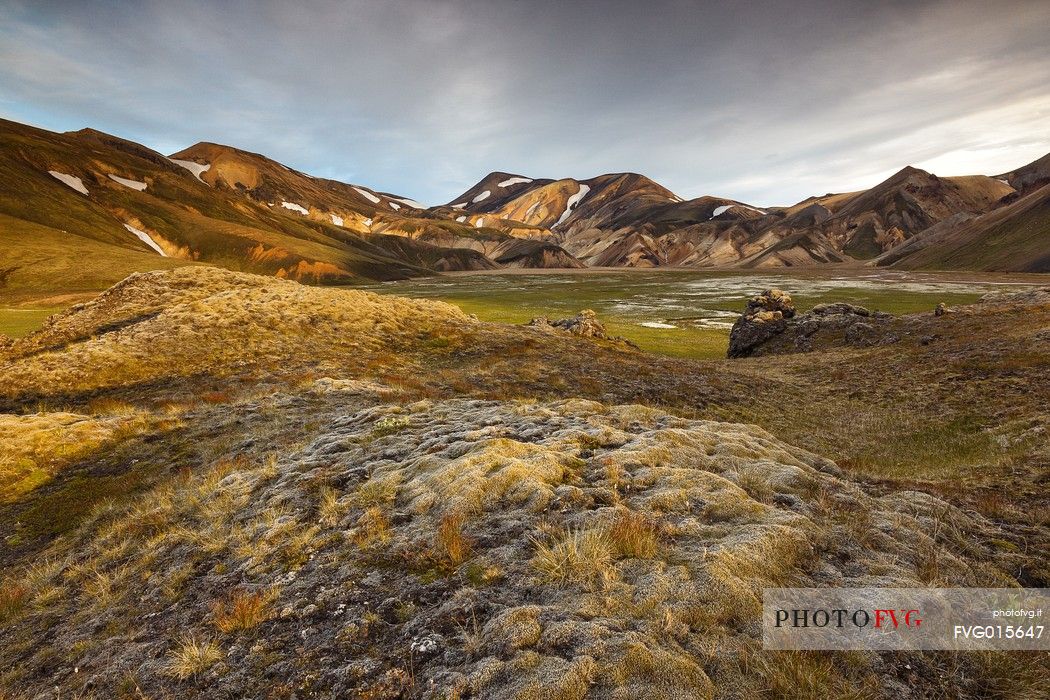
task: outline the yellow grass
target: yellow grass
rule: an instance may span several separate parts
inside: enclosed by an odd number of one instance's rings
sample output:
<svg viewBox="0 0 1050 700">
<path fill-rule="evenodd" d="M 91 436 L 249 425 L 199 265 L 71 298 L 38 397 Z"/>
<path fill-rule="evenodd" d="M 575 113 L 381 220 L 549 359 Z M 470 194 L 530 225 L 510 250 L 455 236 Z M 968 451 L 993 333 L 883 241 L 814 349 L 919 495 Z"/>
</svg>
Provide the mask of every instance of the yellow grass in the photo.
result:
<svg viewBox="0 0 1050 700">
<path fill-rule="evenodd" d="M 272 591 L 249 593 L 238 589 L 229 599 L 222 601 L 216 601 L 212 606 L 213 624 L 221 632 L 228 633 L 253 629 L 273 616 L 272 604 L 276 599 L 276 593 Z"/>
<path fill-rule="evenodd" d="M 190 636 L 181 639 L 173 650 L 169 653 L 165 671 L 169 675 L 180 680 L 183 680 L 197 676 L 210 668 L 223 657 L 222 651 L 214 641 Z"/>
</svg>

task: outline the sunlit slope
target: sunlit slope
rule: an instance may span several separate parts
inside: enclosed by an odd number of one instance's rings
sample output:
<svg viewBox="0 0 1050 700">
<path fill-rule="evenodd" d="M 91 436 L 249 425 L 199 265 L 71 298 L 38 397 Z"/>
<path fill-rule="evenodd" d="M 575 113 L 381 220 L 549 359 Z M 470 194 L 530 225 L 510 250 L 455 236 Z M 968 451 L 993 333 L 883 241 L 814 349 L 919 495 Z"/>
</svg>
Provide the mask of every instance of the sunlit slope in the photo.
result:
<svg viewBox="0 0 1050 700">
<path fill-rule="evenodd" d="M 174 260 L 215 264 L 230 268 L 321 283 L 347 282 L 359 279 L 390 279 L 425 274 L 434 269 L 466 269 L 488 266 L 479 254 L 469 251 L 448 252 L 423 242 L 396 240 L 357 231 L 346 225 L 354 213 L 343 207 L 344 218 L 332 212 L 310 214 L 306 197 L 291 197 L 302 210 L 246 197 L 238 188 L 202 180 L 194 170 L 138 144 L 90 130 L 58 134 L 6 121 L 0 123 L 0 138 L 5 146 L 0 153 L 0 213 L 10 218 L 5 229 L 7 260 L 18 258 L 22 289 L 37 287 L 56 294 L 71 290 L 63 281 L 74 278 L 102 280 L 96 290 L 136 269 L 169 268 Z M 11 222 L 16 219 L 65 234 L 47 237 L 53 251 L 46 263 L 30 252 L 35 243 Z M 56 260 L 75 260 L 82 254 L 88 257 L 91 270 L 69 270 L 55 265 Z M 335 194 L 319 206 L 335 206 Z M 327 186 L 342 193 L 352 185 Z M 318 195 L 326 189 L 318 184 Z"/>
</svg>

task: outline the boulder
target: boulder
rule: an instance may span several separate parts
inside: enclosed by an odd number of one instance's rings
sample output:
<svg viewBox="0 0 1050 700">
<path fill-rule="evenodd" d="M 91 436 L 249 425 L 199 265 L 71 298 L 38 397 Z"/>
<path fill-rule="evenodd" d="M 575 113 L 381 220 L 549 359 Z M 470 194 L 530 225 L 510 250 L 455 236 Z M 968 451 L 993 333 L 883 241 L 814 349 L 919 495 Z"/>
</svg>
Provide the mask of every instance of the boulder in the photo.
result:
<svg viewBox="0 0 1050 700">
<path fill-rule="evenodd" d="M 755 348 L 784 331 L 787 327 L 787 320 L 795 316 L 796 310 L 789 294 L 778 289 L 769 289 L 749 300 L 743 314 L 735 323 L 731 331 L 728 358 L 746 357 L 752 354 Z"/>
</svg>

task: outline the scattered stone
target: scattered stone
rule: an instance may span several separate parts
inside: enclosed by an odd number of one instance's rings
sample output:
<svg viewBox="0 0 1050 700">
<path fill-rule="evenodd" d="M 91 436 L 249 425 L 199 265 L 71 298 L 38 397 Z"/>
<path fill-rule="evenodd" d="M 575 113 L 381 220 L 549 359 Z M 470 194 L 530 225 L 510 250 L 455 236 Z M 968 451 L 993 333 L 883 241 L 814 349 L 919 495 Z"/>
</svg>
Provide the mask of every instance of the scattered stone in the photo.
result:
<svg viewBox="0 0 1050 700">
<path fill-rule="evenodd" d="M 416 658 L 422 660 L 436 655 L 440 649 L 442 640 L 439 636 L 433 635 L 428 635 L 414 639 L 410 645 L 410 649 Z"/>
<path fill-rule="evenodd" d="M 599 321 L 595 312 L 589 309 L 581 310 L 576 316 L 570 318 L 552 321 L 544 317 L 534 318 L 529 322 L 528 326 L 539 327 L 548 326 L 552 328 L 566 331 L 576 336 L 603 339 L 608 339 L 608 335 L 604 324 Z"/>
<path fill-rule="evenodd" d="M 603 323 L 597 318 L 597 314 L 592 310 L 587 309 L 580 311 L 575 317 L 557 320 L 551 320 L 545 317 L 537 317 L 530 320 L 527 326 L 547 331 L 564 331 L 576 336 L 620 343 L 637 349 L 636 345 L 622 337 L 609 335 Z"/>
</svg>

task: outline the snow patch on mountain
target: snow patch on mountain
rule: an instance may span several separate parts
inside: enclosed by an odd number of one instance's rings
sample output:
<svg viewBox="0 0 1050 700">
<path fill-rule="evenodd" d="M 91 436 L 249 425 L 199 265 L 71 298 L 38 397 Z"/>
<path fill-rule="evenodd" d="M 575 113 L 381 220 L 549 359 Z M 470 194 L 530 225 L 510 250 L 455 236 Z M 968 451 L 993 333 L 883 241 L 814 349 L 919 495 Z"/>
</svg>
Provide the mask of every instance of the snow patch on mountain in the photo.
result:
<svg viewBox="0 0 1050 700">
<path fill-rule="evenodd" d="M 486 190 L 473 198 L 472 203 L 478 203 L 488 198 L 491 194 L 491 190 Z"/>
<path fill-rule="evenodd" d="M 675 329 L 678 327 L 671 324 L 660 322 L 650 321 L 645 322 L 641 322 L 639 325 L 644 327 L 658 329 Z"/>
<path fill-rule="evenodd" d="M 462 215 L 454 219 L 458 222 L 462 223 L 466 221 L 466 215 Z"/>
<path fill-rule="evenodd" d="M 388 203 L 391 208 L 395 210 L 399 210 L 401 208 L 400 205 L 392 201 L 388 202 Z"/>
<path fill-rule="evenodd" d="M 766 214 L 767 212 L 750 206 L 737 204 L 728 204 L 730 205 L 725 205 L 715 208 L 710 219 L 712 219 L 733 208 L 738 207 L 758 213 L 762 214 Z"/>
<path fill-rule="evenodd" d="M 163 257 L 167 257 L 165 253 L 159 245 L 145 232 L 130 225 L 125 223 L 124 227 L 148 246 L 154 250 Z"/>
<path fill-rule="evenodd" d="M 513 177 L 498 183 L 497 186 L 503 188 L 514 184 L 525 183 L 530 183 L 533 181 L 531 178 L 521 177 Z"/>
<path fill-rule="evenodd" d="M 139 191 L 143 191 L 147 188 L 147 184 L 144 182 L 140 182 L 135 180 L 123 178 L 112 174 L 108 174 L 109 178 L 114 181 L 129 188 Z"/>
<path fill-rule="evenodd" d="M 405 198 L 390 198 L 406 206 L 407 206 L 419 209 L 426 209 L 427 207 L 416 201 L 411 199 Z"/>
<path fill-rule="evenodd" d="M 372 218 L 366 218 L 363 223 L 367 227 L 371 227 L 373 223 L 373 222 Z"/>
<path fill-rule="evenodd" d="M 379 197 L 367 191 L 362 189 L 355 186 L 353 189 L 373 203 L 378 203 L 381 201 Z"/>
<path fill-rule="evenodd" d="M 308 215 L 308 210 L 300 205 L 299 204 L 291 203 L 286 201 L 282 201 L 281 206 L 287 209 L 298 212 L 304 215 Z"/>
<path fill-rule="evenodd" d="M 344 219 L 338 215 L 330 213 L 330 217 L 333 224 L 342 227 L 344 223 Z"/>
<path fill-rule="evenodd" d="M 583 184 L 579 184 L 579 190 L 574 195 L 570 196 L 567 202 L 565 210 L 552 228 L 559 226 L 561 224 L 567 219 L 574 209 L 590 190 L 590 186 Z"/>
<path fill-rule="evenodd" d="M 461 209 L 465 207 L 466 206 L 466 202 L 462 203 L 453 204 L 451 208 L 457 209 Z"/>
<path fill-rule="evenodd" d="M 52 170 L 48 170 L 49 174 L 73 189 L 85 195 L 90 194 L 79 177 Z"/>
<path fill-rule="evenodd" d="M 475 223 L 475 228 L 481 228 L 484 224 L 484 217 L 480 217 Z"/>
<path fill-rule="evenodd" d="M 525 214 L 526 218 L 531 216 L 542 203 L 538 201 L 531 205 Z"/>
<path fill-rule="evenodd" d="M 209 164 L 199 164 L 195 162 L 187 160 L 169 159 L 172 162 L 190 171 L 196 178 L 202 182 L 204 182 L 201 176 L 202 174 L 210 169 L 211 165 Z"/>
</svg>

